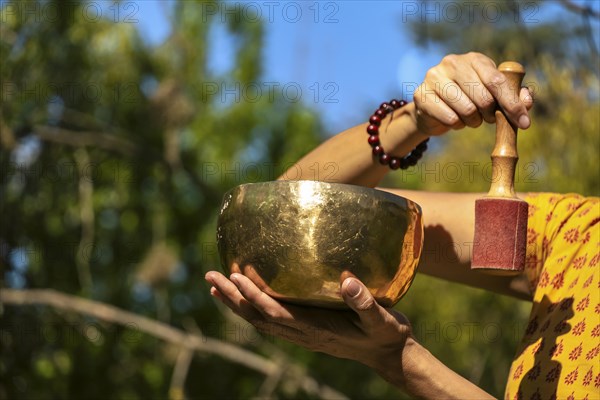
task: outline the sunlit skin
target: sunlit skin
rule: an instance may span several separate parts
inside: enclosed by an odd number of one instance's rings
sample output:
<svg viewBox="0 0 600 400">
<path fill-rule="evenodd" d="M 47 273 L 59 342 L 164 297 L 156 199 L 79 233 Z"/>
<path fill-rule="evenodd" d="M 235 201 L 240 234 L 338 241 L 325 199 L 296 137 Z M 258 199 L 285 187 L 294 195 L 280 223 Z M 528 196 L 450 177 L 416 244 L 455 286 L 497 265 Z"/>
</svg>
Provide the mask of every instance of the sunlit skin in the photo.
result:
<svg viewBox="0 0 600 400">
<path fill-rule="evenodd" d="M 341 277 L 340 293 L 350 310 L 340 311 L 301 307 L 278 302 L 260 290 L 250 279 L 239 273 L 233 273 L 229 278 L 216 271 L 206 273 L 206 279 L 211 286 L 210 293 L 262 332 L 283 338 L 311 350 L 358 361 L 376 370 L 382 377 L 416 397 L 436 399 L 443 398 L 493 398 L 485 392 L 448 368 L 417 342 L 412 334 L 410 323 L 404 315 L 394 310 L 381 307 L 362 283 L 354 277 Z M 414 102 L 399 110 L 391 122 L 383 121 L 388 128 L 381 136 L 382 145 L 392 155 L 403 156 L 424 139 L 460 129 L 494 122 L 494 111 L 499 105 L 512 122 L 521 129 L 527 129 L 531 123 L 528 112 L 533 104 L 532 96 L 525 87 L 517 95 L 509 90 L 504 75 L 497 71 L 495 62 L 478 52 L 462 55 L 450 55 L 428 71 L 424 81 L 415 92 Z M 472 242 L 474 227 L 473 215 L 474 203 L 480 194 L 429 193 L 394 189 L 383 189 L 411 199 L 421 205 L 425 219 L 425 247 Z M 326 165 L 326 161 L 337 163 L 339 170 L 335 181 L 375 187 L 390 169 L 374 162 L 369 149 L 365 147 L 365 124 L 349 129 L 331 138 L 299 161 L 297 166 Z M 463 251 L 452 259 L 422 258 L 419 271 L 437 277 L 523 298 L 532 297 L 521 277 L 496 277 L 470 272 L 470 251 Z M 315 172 L 309 168 L 296 168 L 300 171 Z M 318 176 L 328 176 L 324 169 Z M 312 179 L 307 175 L 296 179 Z M 443 211 L 452 208 L 452 214 Z"/>
</svg>

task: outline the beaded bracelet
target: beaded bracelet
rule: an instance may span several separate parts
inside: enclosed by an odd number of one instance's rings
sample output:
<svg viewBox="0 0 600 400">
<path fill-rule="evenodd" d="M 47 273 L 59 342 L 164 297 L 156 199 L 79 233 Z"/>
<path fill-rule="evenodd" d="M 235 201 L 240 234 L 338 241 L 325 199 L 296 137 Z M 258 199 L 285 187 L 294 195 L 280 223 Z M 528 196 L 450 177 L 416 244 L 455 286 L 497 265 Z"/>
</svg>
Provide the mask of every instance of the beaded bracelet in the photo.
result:
<svg viewBox="0 0 600 400">
<path fill-rule="evenodd" d="M 427 149 L 427 144 L 429 138 L 422 142 L 405 157 L 393 157 L 386 153 L 380 143 L 379 138 L 379 130 L 382 120 L 390 113 L 408 104 L 406 101 L 393 99 L 388 103 L 384 102 L 380 106 L 369 119 L 369 124 L 366 131 L 369 135 L 368 142 L 372 148 L 372 153 L 374 157 L 378 157 L 380 164 L 389 166 L 392 170 L 403 169 L 403 170 L 415 165 Z"/>
</svg>

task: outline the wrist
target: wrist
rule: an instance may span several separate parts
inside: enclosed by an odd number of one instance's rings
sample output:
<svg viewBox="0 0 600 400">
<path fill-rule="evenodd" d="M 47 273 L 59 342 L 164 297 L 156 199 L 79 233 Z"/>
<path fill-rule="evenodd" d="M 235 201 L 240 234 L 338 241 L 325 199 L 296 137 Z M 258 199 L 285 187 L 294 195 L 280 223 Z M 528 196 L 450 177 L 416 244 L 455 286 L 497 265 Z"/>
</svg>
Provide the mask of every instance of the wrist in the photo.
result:
<svg viewBox="0 0 600 400">
<path fill-rule="evenodd" d="M 415 396 L 423 396 L 423 387 L 431 388 L 438 383 L 432 373 L 434 361 L 437 361 L 430 352 L 411 337 L 407 342 L 406 350 L 403 355 L 402 362 L 402 367 L 405 382 L 404 387 L 408 392 Z"/>
<path fill-rule="evenodd" d="M 417 111 L 414 103 L 410 103 L 395 112 L 393 118 L 388 116 L 382 124 L 384 131 L 381 137 L 383 147 L 390 150 L 389 153 L 394 156 L 402 157 L 409 153 L 417 145 L 430 137 L 430 136 L 423 133 L 418 129 L 417 120 Z"/>
<path fill-rule="evenodd" d="M 412 336 L 408 336 L 401 350 L 389 353 L 384 357 L 378 357 L 375 365 L 371 366 L 377 373 L 389 382 L 397 386 L 412 392 L 411 388 L 415 381 L 423 381 L 427 370 L 426 365 L 427 354 L 431 354 L 427 350 L 420 345 Z"/>
<path fill-rule="evenodd" d="M 376 370 L 384 379 L 397 386 L 402 388 L 412 396 L 417 398 L 434 399 L 442 398 L 451 399 L 462 399 L 466 398 L 479 399 L 489 399 L 494 398 L 469 381 L 452 371 L 442 363 L 412 337 L 409 337 L 406 341 L 401 353 L 396 359 L 389 358 L 386 362 L 379 364 Z"/>
</svg>

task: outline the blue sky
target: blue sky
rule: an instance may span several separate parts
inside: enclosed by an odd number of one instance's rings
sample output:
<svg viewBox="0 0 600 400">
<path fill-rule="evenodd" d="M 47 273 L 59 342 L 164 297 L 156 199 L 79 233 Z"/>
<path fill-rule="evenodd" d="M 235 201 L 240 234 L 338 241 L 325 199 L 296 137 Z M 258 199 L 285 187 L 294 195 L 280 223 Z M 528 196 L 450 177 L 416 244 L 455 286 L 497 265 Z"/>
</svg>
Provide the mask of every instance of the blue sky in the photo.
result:
<svg viewBox="0 0 600 400">
<path fill-rule="evenodd" d="M 427 68 L 434 65 L 440 60 L 441 54 L 433 52 L 423 52 L 414 47 L 402 23 L 403 12 L 414 12 L 403 7 L 401 1 L 351 1 L 241 2 L 229 1 L 228 5 L 216 10 L 206 8 L 206 12 L 215 12 L 221 21 L 231 17 L 226 8 L 240 7 L 249 20 L 260 14 L 265 22 L 266 32 L 264 52 L 264 72 L 261 81 L 279 83 L 275 90 L 289 88 L 288 97 L 293 101 L 300 88 L 302 101 L 314 108 L 322 115 L 327 131 L 336 132 L 367 119 L 371 110 L 376 108 L 380 103 L 393 97 L 401 97 L 402 82 L 420 82 Z M 168 33 L 170 28 L 163 14 L 164 7 L 157 1 L 140 1 L 139 6 L 139 28 L 144 36 L 152 43 L 159 43 Z M 214 50 L 210 65 L 216 70 L 226 69 L 229 65 L 232 52 L 223 29 L 216 28 L 213 38 Z"/>
<path fill-rule="evenodd" d="M 214 14 L 221 23 L 216 26 L 211 38 L 210 67 L 217 71 L 224 71 L 232 64 L 233 46 L 225 32 L 225 22 L 233 16 L 228 10 L 241 9 L 243 17 L 251 20 L 261 18 L 265 23 L 266 34 L 263 52 L 263 74 L 258 84 L 264 91 L 290 89 L 285 93 L 290 100 L 299 99 L 321 113 L 327 132 L 334 133 L 364 121 L 380 103 L 393 97 L 410 99 L 412 91 L 422 80 L 427 69 L 438 63 L 443 54 L 434 49 L 422 50 L 413 45 L 406 21 L 417 19 L 470 19 L 468 14 L 457 15 L 456 1 L 431 1 L 428 9 L 423 7 L 420 1 L 371 1 L 367 0 L 327 1 L 308 0 L 286 1 L 275 0 L 255 1 L 228 1 L 212 7 L 200 2 L 204 14 Z M 95 12 L 115 21 L 133 20 L 145 39 L 152 44 L 159 44 L 167 37 L 171 29 L 167 16 L 172 0 L 123 0 L 119 3 L 114 0 L 89 0 L 85 9 L 92 20 Z M 534 2 L 521 2 L 521 14 L 525 23 L 556 17 L 558 12 L 572 19 L 579 17 L 563 9 L 556 0 L 545 0 L 541 9 L 537 10 Z M 491 20 L 495 18 L 494 2 L 473 1 L 473 12 Z M 0 5 L 12 4 L 13 8 L 24 9 L 24 4 L 36 4 L 28 2 L 0 0 Z M 596 10 L 600 10 L 600 0 L 572 0 L 578 4 L 592 5 Z M 37 3 L 37 14 L 44 15 L 44 3 Z M 599 31 L 599 21 L 594 19 L 596 37 Z"/>
<path fill-rule="evenodd" d="M 427 69 L 437 64 L 443 55 L 434 49 L 422 50 L 413 45 L 406 21 L 415 18 L 447 18 L 470 18 L 465 14 L 458 16 L 452 1 L 437 1 L 428 9 L 423 9 L 419 1 L 310 1 L 229 1 L 215 8 L 206 7 L 203 12 L 215 14 L 221 22 L 233 17 L 227 11 L 236 8 L 241 9 L 245 18 L 252 19 L 260 17 L 265 21 L 266 32 L 264 52 L 264 72 L 260 82 L 276 82 L 280 85 L 276 89 L 290 88 L 289 98 L 296 98 L 300 90 L 301 99 L 322 114 L 327 132 L 334 133 L 364 121 L 372 110 L 382 102 L 393 97 L 410 97 L 411 89 L 422 80 Z M 145 0 L 138 1 L 139 29 L 151 43 L 158 43 L 166 37 L 170 28 L 164 14 L 168 7 L 161 1 Z M 230 67 L 232 48 L 222 25 L 216 27 L 211 40 L 213 47 L 210 66 L 218 71 Z M 537 10 L 532 2 L 522 4 L 522 17 L 526 23 L 553 16 L 557 12 L 565 12 L 555 0 L 552 6 Z M 495 11 L 493 7 L 483 8 L 484 2 L 474 2 L 473 13 L 480 13 L 493 20 Z M 600 2 L 593 0 L 575 0 L 580 4 L 592 4 L 598 10 Z"/>
</svg>

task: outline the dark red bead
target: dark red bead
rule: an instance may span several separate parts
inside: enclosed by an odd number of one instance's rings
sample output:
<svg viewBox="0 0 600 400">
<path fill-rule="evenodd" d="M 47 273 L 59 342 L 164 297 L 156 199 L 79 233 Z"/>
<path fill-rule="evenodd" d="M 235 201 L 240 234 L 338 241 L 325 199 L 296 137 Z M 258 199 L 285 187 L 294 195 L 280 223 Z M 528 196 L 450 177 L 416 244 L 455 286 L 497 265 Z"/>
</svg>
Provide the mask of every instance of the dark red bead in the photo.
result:
<svg viewBox="0 0 600 400">
<path fill-rule="evenodd" d="M 420 143 L 405 157 L 393 157 L 385 153 L 385 152 L 379 141 L 379 128 L 384 118 L 390 113 L 408 104 L 405 100 L 392 99 L 388 102 L 382 103 L 369 119 L 369 124 L 366 129 L 369 134 L 368 141 L 372 148 L 372 154 L 379 159 L 380 164 L 384 165 L 388 165 L 391 169 L 395 170 L 399 168 L 404 170 L 416 164 L 428 147 L 427 144 L 429 138 Z"/>
<path fill-rule="evenodd" d="M 372 125 L 374 124 L 367 126 L 367 132 L 372 135 L 378 134 L 379 132 L 379 127 L 376 125 Z"/>
<path fill-rule="evenodd" d="M 378 135 L 371 135 L 368 139 L 368 143 L 371 145 L 378 145 L 380 143 Z"/>
<path fill-rule="evenodd" d="M 396 170 L 400 167 L 400 159 L 396 157 L 392 157 L 389 162 L 389 165 L 391 169 Z"/>
<path fill-rule="evenodd" d="M 382 154 L 380 154 L 379 158 L 380 164 L 385 165 L 387 165 L 389 163 L 390 159 L 389 155 L 384 153 Z"/>
<path fill-rule="evenodd" d="M 373 147 L 372 150 L 373 155 L 377 156 L 385 152 L 382 146 L 381 145 L 377 145 Z"/>
<path fill-rule="evenodd" d="M 376 115 L 372 115 L 369 120 L 370 124 L 378 126 L 381 124 L 381 118 Z"/>
<path fill-rule="evenodd" d="M 418 160 L 418 159 L 415 155 L 411 154 L 405 158 L 410 166 L 413 166 L 417 164 Z"/>
</svg>

